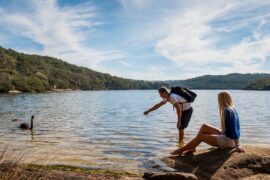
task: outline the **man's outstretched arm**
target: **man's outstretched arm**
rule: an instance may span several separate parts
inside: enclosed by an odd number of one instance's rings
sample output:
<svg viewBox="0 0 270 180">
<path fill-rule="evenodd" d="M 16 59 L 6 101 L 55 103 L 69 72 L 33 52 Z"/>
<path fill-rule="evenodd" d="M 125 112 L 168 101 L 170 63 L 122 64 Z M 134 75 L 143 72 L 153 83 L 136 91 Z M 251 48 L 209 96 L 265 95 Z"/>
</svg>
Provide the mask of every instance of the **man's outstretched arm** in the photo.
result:
<svg viewBox="0 0 270 180">
<path fill-rule="evenodd" d="M 162 101 L 152 107 L 143 113 L 146 115 L 150 112 L 156 110 L 162 106 L 162 105 L 166 104 L 166 102 Z"/>
</svg>

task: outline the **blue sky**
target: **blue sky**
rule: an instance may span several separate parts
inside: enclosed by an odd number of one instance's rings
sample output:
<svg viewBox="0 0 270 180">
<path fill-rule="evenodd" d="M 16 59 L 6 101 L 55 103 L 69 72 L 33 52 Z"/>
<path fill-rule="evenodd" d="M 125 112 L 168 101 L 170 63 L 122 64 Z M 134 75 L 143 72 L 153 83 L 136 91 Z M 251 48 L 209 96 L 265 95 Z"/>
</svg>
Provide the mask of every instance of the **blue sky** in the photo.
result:
<svg viewBox="0 0 270 180">
<path fill-rule="evenodd" d="M 270 0 L 247 0 L 243 1 L 231 0 L 218 0 L 208 1 L 192 0 L 188 1 L 184 0 L 72 0 L 0 0 L 0 45 L 4 47 L 27 53 L 45 55 L 56 57 L 76 65 L 85 66 L 95 70 L 126 78 L 152 80 L 185 79 L 207 74 L 249 73 L 262 72 L 270 73 Z"/>
</svg>

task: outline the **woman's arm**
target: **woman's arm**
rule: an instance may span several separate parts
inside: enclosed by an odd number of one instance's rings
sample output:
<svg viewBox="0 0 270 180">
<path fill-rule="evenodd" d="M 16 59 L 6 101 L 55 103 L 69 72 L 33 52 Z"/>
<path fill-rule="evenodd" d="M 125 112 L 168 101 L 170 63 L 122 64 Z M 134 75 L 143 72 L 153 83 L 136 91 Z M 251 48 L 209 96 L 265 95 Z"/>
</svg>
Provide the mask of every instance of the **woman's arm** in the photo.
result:
<svg viewBox="0 0 270 180">
<path fill-rule="evenodd" d="M 225 109 L 225 127 L 226 131 L 225 135 L 230 138 L 235 140 L 235 147 L 237 152 L 244 152 L 244 150 L 241 145 L 240 147 L 239 141 L 240 135 L 239 121 L 238 116 L 237 116 L 234 114 L 235 112 L 231 110 Z"/>
<path fill-rule="evenodd" d="M 148 110 L 143 113 L 146 115 L 150 112 L 155 110 L 161 107 L 163 105 L 167 103 L 163 101 L 160 102 L 152 107 Z"/>
</svg>

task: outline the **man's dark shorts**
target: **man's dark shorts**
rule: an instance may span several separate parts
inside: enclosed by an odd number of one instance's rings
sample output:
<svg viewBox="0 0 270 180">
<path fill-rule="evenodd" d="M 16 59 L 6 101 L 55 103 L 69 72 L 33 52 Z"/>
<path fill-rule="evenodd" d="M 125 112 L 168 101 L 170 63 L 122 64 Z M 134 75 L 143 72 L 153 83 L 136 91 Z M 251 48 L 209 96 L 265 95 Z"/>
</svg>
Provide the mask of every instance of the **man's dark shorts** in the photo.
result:
<svg viewBox="0 0 270 180">
<path fill-rule="evenodd" d="M 179 129 L 183 129 L 187 128 L 187 127 L 189 123 L 193 112 L 193 108 L 192 107 L 190 108 L 189 109 L 182 112 L 181 123 L 181 128 Z"/>
</svg>

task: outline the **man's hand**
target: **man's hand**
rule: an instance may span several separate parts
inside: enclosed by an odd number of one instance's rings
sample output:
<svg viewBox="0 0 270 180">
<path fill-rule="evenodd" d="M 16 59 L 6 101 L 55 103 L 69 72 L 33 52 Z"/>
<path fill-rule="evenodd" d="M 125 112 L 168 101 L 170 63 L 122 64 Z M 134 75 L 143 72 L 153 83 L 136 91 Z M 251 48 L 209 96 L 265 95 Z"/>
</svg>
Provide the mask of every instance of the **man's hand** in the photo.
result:
<svg viewBox="0 0 270 180">
<path fill-rule="evenodd" d="M 159 108 L 163 105 L 167 103 L 163 101 L 162 101 L 158 103 L 146 111 L 145 110 L 144 115 L 147 115 L 148 113 L 153 111 Z"/>
<path fill-rule="evenodd" d="M 144 112 L 144 115 L 146 115 L 150 112 L 148 110 Z"/>
<path fill-rule="evenodd" d="M 245 152 L 245 151 L 242 146 L 238 146 L 237 148 L 236 146 L 236 151 L 240 153 Z"/>
<path fill-rule="evenodd" d="M 181 123 L 182 122 L 178 121 L 177 126 L 178 129 L 181 129 Z"/>
</svg>

